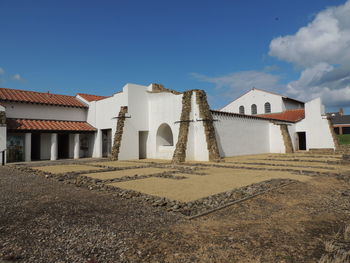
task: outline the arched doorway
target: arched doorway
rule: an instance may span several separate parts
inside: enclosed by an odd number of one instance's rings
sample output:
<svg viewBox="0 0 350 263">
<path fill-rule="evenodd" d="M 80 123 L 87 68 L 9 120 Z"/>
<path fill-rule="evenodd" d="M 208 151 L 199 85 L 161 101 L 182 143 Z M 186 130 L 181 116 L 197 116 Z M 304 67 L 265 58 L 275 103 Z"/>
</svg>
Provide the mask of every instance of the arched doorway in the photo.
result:
<svg viewBox="0 0 350 263">
<path fill-rule="evenodd" d="M 173 134 L 171 129 L 169 125 L 165 123 L 164 123 L 160 125 L 157 131 L 156 138 L 156 143 L 157 149 L 162 146 L 173 146 Z"/>
</svg>

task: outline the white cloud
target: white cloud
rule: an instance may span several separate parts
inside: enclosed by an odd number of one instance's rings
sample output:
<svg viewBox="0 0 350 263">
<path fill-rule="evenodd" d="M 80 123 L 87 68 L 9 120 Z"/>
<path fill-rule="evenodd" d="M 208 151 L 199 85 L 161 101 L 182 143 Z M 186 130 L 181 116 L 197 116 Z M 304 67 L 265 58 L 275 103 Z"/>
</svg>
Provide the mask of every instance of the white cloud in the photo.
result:
<svg viewBox="0 0 350 263">
<path fill-rule="evenodd" d="M 304 27 L 300 28 L 296 34 L 276 38 L 271 41 L 269 54 L 283 60 L 306 67 L 314 65 L 323 62 L 331 64 L 342 64 L 350 61 L 350 0 L 343 5 L 336 7 L 329 8 L 319 13 L 311 23 Z"/>
<path fill-rule="evenodd" d="M 269 54 L 283 60 L 302 68 L 302 72 L 298 80 L 291 82 L 287 85 L 287 93 L 292 96 L 302 100 L 308 100 L 317 97 L 321 97 L 324 103 L 328 106 L 349 106 L 350 96 L 350 0 L 343 5 L 328 8 L 316 15 L 313 21 L 306 26 L 299 29 L 296 34 L 276 38 L 271 41 Z"/>
<path fill-rule="evenodd" d="M 14 80 L 20 81 L 24 81 L 25 80 L 21 75 L 17 73 L 18 74 L 13 75 L 12 78 Z"/>
<path fill-rule="evenodd" d="M 5 71 L 4 69 L 0 67 L 0 75 L 2 75 L 6 72 Z"/>
</svg>

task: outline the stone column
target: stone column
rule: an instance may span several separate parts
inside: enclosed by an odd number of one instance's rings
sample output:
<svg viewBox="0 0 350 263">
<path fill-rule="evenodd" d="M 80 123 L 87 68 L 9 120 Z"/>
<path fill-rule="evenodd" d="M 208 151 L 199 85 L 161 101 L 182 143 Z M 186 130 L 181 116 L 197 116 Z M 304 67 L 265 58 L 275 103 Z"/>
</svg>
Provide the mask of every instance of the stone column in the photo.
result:
<svg viewBox="0 0 350 263">
<path fill-rule="evenodd" d="M 343 133 L 343 127 L 340 126 L 339 129 L 339 135 L 342 135 Z"/>
<path fill-rule="evenodd" d="M 31 135 L 33 134 L 29 133 L 25 133 L 25 160 L 26 162 L 30 162 L 31 160 Z"/>
<path fill-rule="evenodd" d="M 78 134 L 74 134 L 74 159 L 79 159 L 80 157 L 80 135 Z"/>
<path fill-rule="evenodd" d="M 57 160 L 58 150 L 57 138 L 57 134 L 56 133 L 52 133 L 51 136 L 51 151 L 50 160 Z"/>
</svg>

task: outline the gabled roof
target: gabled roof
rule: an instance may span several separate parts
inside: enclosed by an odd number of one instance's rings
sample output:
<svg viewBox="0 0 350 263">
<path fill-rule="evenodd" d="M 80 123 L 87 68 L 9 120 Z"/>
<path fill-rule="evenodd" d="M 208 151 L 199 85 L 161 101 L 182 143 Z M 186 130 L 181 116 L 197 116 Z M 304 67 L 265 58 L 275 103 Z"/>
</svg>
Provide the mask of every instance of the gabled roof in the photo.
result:
<svg viewBox="0 0 350 263">
<path fill-rule="evenodd" d="M 90 94 L 81 93 L 77 93 L 77 95 L 78 95 L 84 99 L 89 102 L 94 101 L 102 100 L 103 99 L 108 98 L 108 96 L 102 96 Z"/>
<path fill-rule="evenodd" d="M 7 118 L 6 121 L 8 130 L 28 131 L 32 130 L 49 131 L 96 131 L 96 129 L 92 126 L 86 122 L 82 121 L 71 121 L 49 120 L 43 120 L 25 119 L 21 119 Z"/>
<path fill-rule="evenodd" d="M 258 115 L 259 117 L 280 120 L 284 121 L 297 122 L 305 118 L 305 111 L 302 107 L 302 109 L 295 109 L 289 110 L 282 112 L 278 113 L 262 114 Z"/>
<path fill-rule="evenodd" d="M 73 96 L 55 94 L 40 92 L 21 90 L 12 89 L 4 88 L 0 88 L 0 101 L 7 102 L 20 102 L 40 104 L 60 106 L 78 107 L 82 108 L 86 108 L 88 106 Z"/>
</svg>

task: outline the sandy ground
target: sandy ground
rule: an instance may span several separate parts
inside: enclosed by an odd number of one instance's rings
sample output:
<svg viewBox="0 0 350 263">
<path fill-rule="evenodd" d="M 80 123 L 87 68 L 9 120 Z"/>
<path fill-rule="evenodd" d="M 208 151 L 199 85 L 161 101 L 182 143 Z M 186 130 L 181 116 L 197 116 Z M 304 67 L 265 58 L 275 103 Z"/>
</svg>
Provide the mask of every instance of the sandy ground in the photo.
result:
<svg viewBox="0 0 350 263">
<path fill-rule="evenodd" d="M 188 202 L 219 193 L 256 183 L 272 179 L 292 179 L 302 181 L 308 181 L 312 177 L 292 174 L 288 172 L 261 171 L 223 168 L 209 168 L 202 171 L 208 175 L 194 175 L 190 176 L 183 174 L 187 179 L 177 180 L 166 178 L 149 178 L 124 182 L 112 183 L 110 185 L 125 189 L 138 191 L 144 193 L 184 202 Z M 182 174 L 176 174 L 181 176 Z"/>
<path fill-rule="evenodd" d="M 153 168 L 154 167 L 150 168 L 145 168 L 131 169 L 116 171 L 105 172 L 97 173 L 90 173 L 80 175 L 82 176 L 86 176 L 92 178 L 98 179 L 105 180 L 120 178 L 128 176 L 136 176 L 134 175 L 142 176 L 156 174 L 167 172 L 176 171 L 173 169 Z"/>
<path fill-rule="evenodd" d="M 47 166 L 31 167 L 34 169 L 42 171 L 51 173 L 56 174 L 71 172 L 76 172 L 93 170 L 97 170 L 102 169 L 102 168 L 85 165 L 71 164 L 73 165 L 59 165 Z"/>
<path fill-rule="evenodd" d="M 116 167 L 120 168 L 127 167 L 144 166 L 145 166 L 145 164 L 141 164 L 133 162 L 114 161 L 108 161 L 106 162 L 94 162 L 89 164 L 94 165 L 98 165 L 112 167 Z"/>
</svg>

